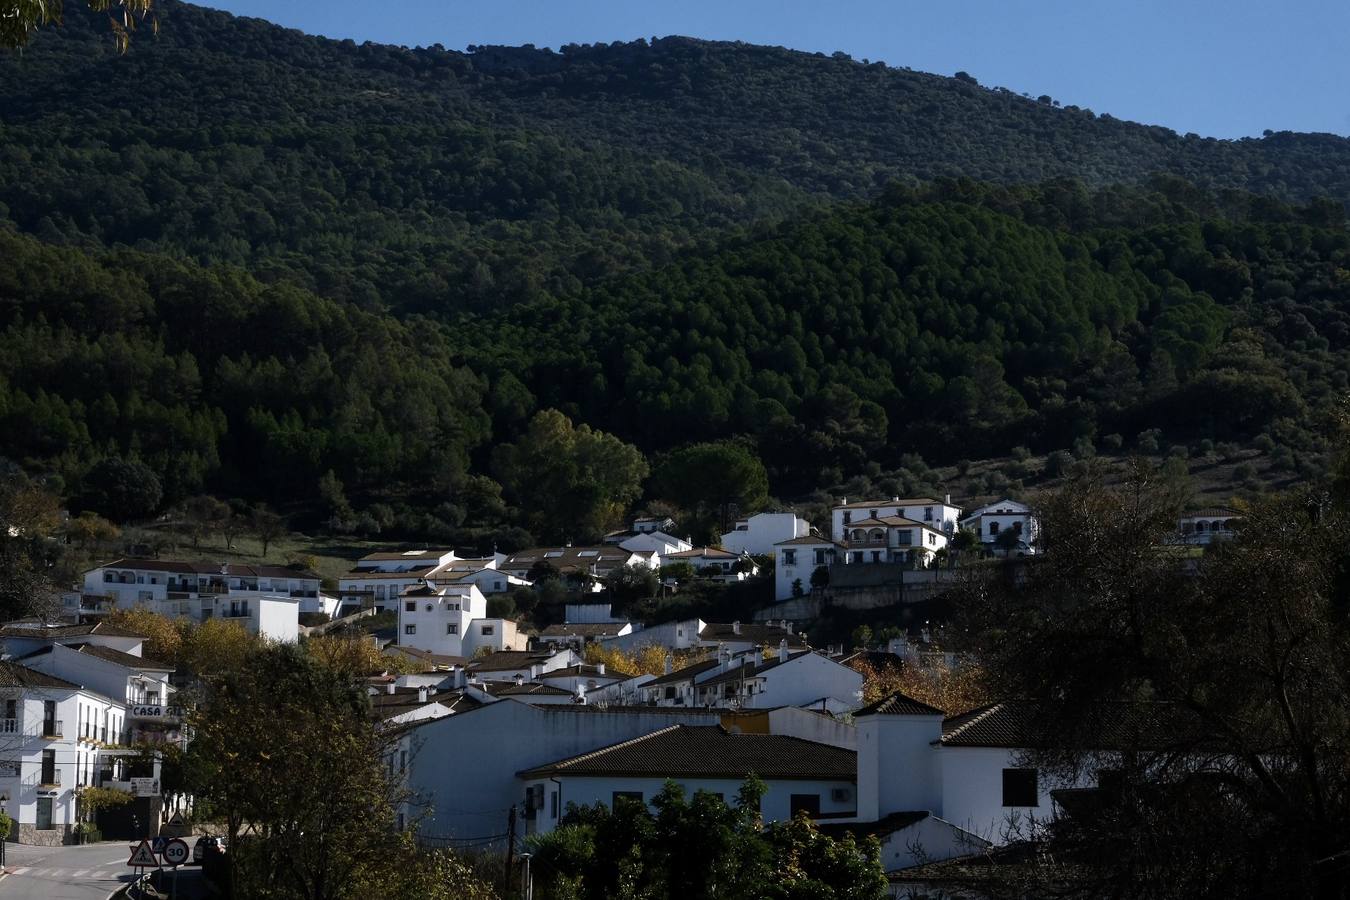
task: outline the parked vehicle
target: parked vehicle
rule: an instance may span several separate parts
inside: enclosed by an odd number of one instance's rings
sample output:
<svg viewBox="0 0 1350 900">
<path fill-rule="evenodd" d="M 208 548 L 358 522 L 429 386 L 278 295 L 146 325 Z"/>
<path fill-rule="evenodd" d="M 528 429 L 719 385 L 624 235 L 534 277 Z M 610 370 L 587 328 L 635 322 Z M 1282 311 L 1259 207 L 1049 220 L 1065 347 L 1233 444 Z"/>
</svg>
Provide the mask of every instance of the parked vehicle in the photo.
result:
<svg viewBox="0 0 1350 900">
<path fill-rule="evenodd" d="M 202 864 L 208 853 L 214 855 L 223 855 L 226 851 L 226 839 L 222 837 L 210 836 L 199 837 L 193 846 L 192 859 L 193 864 Z"/>
</svg>

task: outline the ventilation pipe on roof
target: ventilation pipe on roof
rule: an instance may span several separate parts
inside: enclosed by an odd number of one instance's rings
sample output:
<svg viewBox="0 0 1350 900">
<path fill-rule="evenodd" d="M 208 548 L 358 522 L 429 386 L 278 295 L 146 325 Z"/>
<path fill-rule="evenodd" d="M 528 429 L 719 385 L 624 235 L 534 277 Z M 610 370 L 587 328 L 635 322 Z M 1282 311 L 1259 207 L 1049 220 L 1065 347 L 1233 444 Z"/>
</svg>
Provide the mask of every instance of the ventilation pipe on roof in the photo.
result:
<svg viewBox="0 0 1350 900">
<path fill-rule="evenodd" d="M 451 683 L 453 688 L 458 689 L 464 689 L 466 681 L 466 670 L 461 666 L 456 664 L 451 667 Z"/>
<path fill-rule="evenodd" d="M 793 634 L 793 624 L 791 621 L 784 619 L 782 623 L 782 626 L 790 636 Z"/>
<path fill-rule="evenodd" d="M 788 661 L 790 654 L 786 638 L 781 638 L 778 650 L 778 656 L 779 662 L 784 662 Z"/>
<path fill-rule="evenodd" d="M 597 674 L 602 675 L 602 676 L 606 674 L 606 664 L 602 662 L 596 664 L 596 668 Z"/>
<path fill-rule="evenodd" d="M 668 653 L 664 655 L 663 664 L 664 674 L 667 675 L 671 674 L 673 670 L 672 663 L 672 656 Z"/>
<path fill-rule="evenodd" d="M 737 620 L 732 623 L 732 633 L 735 635 L 740 635 L 741 631 L 741 623 Z"/>
<path fill-rule="evenodd" d="M 947 492 L 944 496 L 944 504 L 950 507 L 951 503 L 951 494 Z"/>
<path fill-rule="evenodd" d="M 386 685 L 386 693 L 389 695 L 394 695 L 396 692 L 396 687 L 395 682 L 391 681 Z"/>
<path fill-rule="evenodd" d="M 426 704 L 428 700 L 428 688 L 425 686 L 418 686 L 418 704 Z"/>
<path fill-rule="evenodd" d="M 576 687 L 573 702 L 582 705 L 587 705 L 586 690 L 585 685 L 579 683 Z"/>
<path fill-rule="evenodd" d="M 525 680 L 523 673 L 516 673 L 514 677 L 514 681 L 515 685 L 519 687 L 523 685 Z"/>
</svg>

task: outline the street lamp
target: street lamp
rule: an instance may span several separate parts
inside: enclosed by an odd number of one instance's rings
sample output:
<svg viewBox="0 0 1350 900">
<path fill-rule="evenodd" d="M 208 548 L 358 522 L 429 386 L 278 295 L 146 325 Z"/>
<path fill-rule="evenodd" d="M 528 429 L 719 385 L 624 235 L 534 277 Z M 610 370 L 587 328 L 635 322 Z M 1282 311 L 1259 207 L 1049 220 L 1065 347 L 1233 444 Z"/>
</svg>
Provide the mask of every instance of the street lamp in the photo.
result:
<svg viewBox="0 0 1350 900">
<path fill-rule="evenodd" d="M 527 852 L 522 852 L 520 857 L 524 866 L 524 877 L 523 881 L 524 887 L 524 900 L 532 900 L 532 880 L 530 870 L 530 862 L 533 854 Z"/>
</svg>

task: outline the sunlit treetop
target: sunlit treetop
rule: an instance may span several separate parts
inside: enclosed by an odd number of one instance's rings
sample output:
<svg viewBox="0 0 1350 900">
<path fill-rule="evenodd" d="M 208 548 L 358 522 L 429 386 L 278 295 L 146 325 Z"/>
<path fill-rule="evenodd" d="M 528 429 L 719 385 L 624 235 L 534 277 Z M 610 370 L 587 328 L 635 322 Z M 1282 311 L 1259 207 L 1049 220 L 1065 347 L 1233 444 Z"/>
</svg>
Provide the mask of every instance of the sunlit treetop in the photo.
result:
<svg viewBox="0 0 1350 900">
<path fill-rule="evenodd" d="M 0 48 L 15 48 L 25 46 L 34 30 L 43 26 L 61 23 L 64 11 L 64 0 L 0 0 Z M 152 29 L 157 29 L 157 21 L 153 9 L 153 0 L 85 0 L 92 11 L 106 14 L 119 51 L 124 52 L 129 44 L 131 33 L 140 23 L 149 23 Z"/>
</svg>

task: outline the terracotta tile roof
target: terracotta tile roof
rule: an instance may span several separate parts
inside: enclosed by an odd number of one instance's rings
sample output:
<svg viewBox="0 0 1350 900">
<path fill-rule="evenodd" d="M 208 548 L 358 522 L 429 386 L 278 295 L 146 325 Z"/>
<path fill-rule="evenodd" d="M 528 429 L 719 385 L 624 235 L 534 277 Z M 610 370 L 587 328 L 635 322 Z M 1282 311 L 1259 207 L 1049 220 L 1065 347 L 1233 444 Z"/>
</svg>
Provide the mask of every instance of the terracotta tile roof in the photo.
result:
<svg viewBox="0 0 1350 900">
<path fill-rule="evenodd" d="M 742 779 L 752 773 L 763 779 L 812 779 L 848 781 L 856 780 L 856 752 L 785 735 L 732 734 L 717 725 L 672 725 L 647 735 L 518 773 L 523 778 L 559 776 L 670 778 L 691 777 Z"/>
<path fill-rule="evenodd" d="M 34 670 L 14 662 L 6 661 L 0 661 L 0 687 L 40 688 L 81 689 L 79 685 L 61 678 Z"/>
<path fill-rule="evenodd" d="M 717 659 L 711 659 L 696 663 L 657 677 L 643 685 L 643 687 L 653 687 L 693 680 L 697 676 L 714 668 L 719 664 Z"/>
<path fill-rule="evenodd" d="M 591 677 L 610 678 L 621 680 L 636 677 L 634 673 L 624 672 L 607 665 L 605 673 L 600 673 L 596 665 L 580 663 L 573 665 L 553 670 L 540 674 L 538 678 L 545 681 L 552 678 L 571 677 Z"/>
<path fill-rule="evenodd" d="M 787 540 L 775 543 L 774 546 L 815 545 L 831 545 L 837 547 L 843 547 L 843 545 L 831 539 L 812 535 L 808 535 Z"/>
<path fill-rule="evenodd" d="M 863 716 L 876 715 L 916 715 L 921 716 L 934 715 L 941 716 L 945 715 L 944 711 L 907 696 L 900 692 L 895 692 L 863 707 L 853 713 L 855 719 Z"/>
<path fill-rule="evenodd" d="M 467 667 L 472 671 L 507 671 L 519 669 L 526 669 L 535 664 L 543 664 L 553 657 L 549 652 L 523 651 L 495 651 L 471 661 Z"/>
<path fill-rule="evenodd" d="M 171 673 L 175 670 L 173 666 L 118 651 L 114 649 L 87 643 L 72 643 L 63 645 L 67 649 L 105 660 L 132 670 L 163 672 Z M 53 644 L 24 655 L 21 660 L 31 659 L 52 653 Z"/>
<path fill-rule="evenodd" d="M 418 579 L 425 577 L 435 568 L 435 564 L 426 564 L 413 567 L 407 571 L 397 572 L 384 572 L 376 570 L 368 570 L 354 569 L 343 575 L 340 580 L 347 581 L 365 580 Z"/>
<path fill-rule="evenodd" d="M 92 635 L 145 639 L 145 635 L 128 630 L 115 627 L 102 622 L 80 625 L 59 623 L 48 625 L 37 622 L 13 622 L 0 627 L 0 637 L 20 637 L 57 640 L 62 638 Z"/>
<path fill-rule="evenodd" d="M 1162 702 L 1103 702 L 1090 705 L 1070 715 L 1037 701 L 1017 700 L 992 704 L 944 720 L 941 744 L 950 747 L 994 747 L 1014 749 L 1027 749 L 1071 743 L 1095 749 L 1133 748 L 1158 749 L 1174 746 L 1189 746 L 1203 740 L 1203 730 L 1197 720 L 1177 704 Z M 1058 730 L 1060 734 L 1047 733 L 1050 728 Z"/>
<path fill-rule="evenodd" d="M 481 689 L 495 697 L 514 696 L 571 696 L 572 692 L 555 686 L 536 682 L 528 682 L 518 685 L 511 682 L 491 682 L 481 686 Z"/>
<path fill-rule="evenodd" d="M 928 811 L 900 811 L 888 815 L 874 822 L 836 823 L 820 823 L 816 826 L 822 833 L 838 838 L 850 833 L 856 837 L 873 836 L 882 838 L 911 826 L 929 817 Z"/>
<path fill-rule="evenodd" d="M 449 668 L 456 665 L 465 665 L 467 661 L 466 657 L 435 654 L 429 651 L 413 647 L 396 645 L 392 645 L 382 650 L 385 655 L 396 653 L 421 661 L 435 668 Z"/>
<path fill-rule="evenodd" d="M 706 547 L 696 547 L 689 550 L 666 554 L 666 559 L 701 558 L 733 560 L 739 558 L 737 554 L 718 548 L 704 546 Z"/>
<path fill-rule="evenodd" d="M 213 575 L 218 577 L 222 575 L 220 562 L 167 560 L 135 558 L 120 558 L 95 568 L 125 569 L 158 572 L 171 572 L 180 574 Z M 315 573 L 286 566 L 227 564 L 225 575 L 233 577 L 277 577 L 313 580 L 319 580 L 320 576 Z"/>
<path fill-rule="evenodd" d="M 1236 510 L 1228 507 L 1214 506 L 1216 507 L 1206 507 L 1194 510 L 1183 512 L 1179 518 L 1231 518 L 1236 517 L 1241 518 L 1243 514 Z"/>
<path fill-rule="evenodd" d="M 775 658 L 771 660 L 746 660 L 739 665 L 723 673 L 698 683 L 698 688 L 738 681 L 742 679 L 756 678 L 762 676 L 766 672 L 804 656 L 811 651 L 802 651 L 792 655 L 785 661 Z"/>
<path fill-rule="evenodd" d="M 546 627 L 541 633 L 541 637 L 555 637 L 578 636 L 585 637 L 618 635 L 623 628 L 628 627 L 630 623 L 568 623 L 551 625 Z"/>
<path fill-rule="evenodd" d="M 786 638 L 790 647 L 806 647 L 806 641 L 800 633 L 789 634 L 784 628 L 776 625 L 772 626 L 761 623 L 739 623 L 739 634 L 734 629 L 736 623 L 707 623 L 698 635 L 702 641 L 746 642 L 763 644 L 769 647 L 777 647 L 782 639 Z"/>
<path fill-rule="evenodd" d="M 360 558 L 359 562 L 377 562 L 408 561 L 421 559 L 428 560 L 437 560 L 446 555 L 454 552 L 449 549 L 422 549 L 424 550 L 401 551 L 384 551 L 368 554 Z"/>
<path fill-rule="evenodd" d="M 878 508 L 917 505 L 941 505 L 941 501 L 931 498 L 894 499 L 881 499 L 865 500 L 835 505 L 832 509 Z"/>
</svg>

